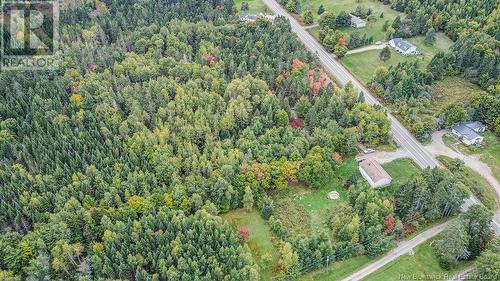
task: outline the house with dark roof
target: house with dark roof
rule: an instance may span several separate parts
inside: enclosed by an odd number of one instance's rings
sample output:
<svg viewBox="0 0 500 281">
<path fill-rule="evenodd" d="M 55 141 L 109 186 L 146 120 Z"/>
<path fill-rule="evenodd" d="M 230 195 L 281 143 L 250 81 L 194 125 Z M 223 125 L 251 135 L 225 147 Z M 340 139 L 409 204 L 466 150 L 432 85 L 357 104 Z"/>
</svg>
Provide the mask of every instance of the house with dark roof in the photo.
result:
<svg viewBox="0 0 500 281">
<path fill-rule="evenodd" d="M 401 38 L 394 38 L 389 41 L 389 45 L 395 49 L 398 52 L 404 55 L 413 55 L 417 54 L 417 47 L 408 41 Z"/>
<path fill-rule="evenodd" d="M 350 14 L 351 18 L 351 26 L 355 28 L 361 28 L 366 26 L 366 21 L 362 19 L 361 18 L 354 15 Z"/>
<path fill-rule="evenodd" d="M 367 180 L 371 187 L 376 188 L 388 185 L 392 183 L 392 178 L 376 160 L 372 158 L 368 158 L 359 162 L 359 170 L 363 177 Z"/>
<path fill-rule="evenodd" d="M 480 133 L 484 132 L 486 130 L 486 126 L 480 122 L 475 121 L 473 122 L 468 122 L 460 124 L 455 125 L 451 127 L 451 132 L 463 142 L 467 146 L 479 144 L 483 142 L 484 138 Z"/>
<path fill-rule="evenodd" d="M 464 125 L 475 131 L 477 133 L 484 133 L 487 128 L 487 126 L 481 122 L 479 121 L 467 121 L 469 122 L 465 122 Z"/>
</svg>

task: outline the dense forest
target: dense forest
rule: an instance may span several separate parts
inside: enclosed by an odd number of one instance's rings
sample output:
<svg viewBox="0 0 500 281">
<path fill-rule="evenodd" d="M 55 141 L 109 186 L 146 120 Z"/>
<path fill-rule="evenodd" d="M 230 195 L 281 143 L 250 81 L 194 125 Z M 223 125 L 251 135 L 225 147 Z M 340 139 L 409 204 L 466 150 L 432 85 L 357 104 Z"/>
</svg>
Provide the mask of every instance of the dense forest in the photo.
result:
<svg viewBox="0 0 500 281">
<path fill-rule="evenodd" d="M 300 181 L 314 188 L 324 182 L 332 173 L 341 157 L 355 153 L 359 142 L 375 144 L 388 142 L 389 121 L 381 109 L 363 104 L 352 87 L 340 89 L 330 81 L 292 34 L 288 22 L 279 18 L 274 23 L 263 21 L 248 25 L 238 22 L 232 8 L 232 1 L 165 0 L 161 1 L 68 1 L 61 11 L 62 60 L 60 69 L 49 72 L 0 72 L 0 278 L 6 280 L 259 280 L 258 271 L 247 249 L 233 230 L 216 215 L 232 209 L 254 205 L 270 216 L 269 192 L 287 187 L 289 183 Z"/>
</svg>

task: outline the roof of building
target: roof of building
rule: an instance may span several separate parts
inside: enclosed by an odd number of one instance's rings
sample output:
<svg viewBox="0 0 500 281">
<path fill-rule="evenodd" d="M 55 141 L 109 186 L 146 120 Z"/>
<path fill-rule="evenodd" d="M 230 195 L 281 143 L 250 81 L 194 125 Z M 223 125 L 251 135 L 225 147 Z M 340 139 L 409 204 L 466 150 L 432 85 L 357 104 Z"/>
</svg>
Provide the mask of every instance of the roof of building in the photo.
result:
<svg viewBox="0 0 500 281">
<path fill-rule="evenodd" d="M 469 140 L 473 140 L 478 137 L 482 137 L 472 129 L 464 124 L 459 124 L 457 125 L 452 126 L 452 130 L 453 130 L 459 134 L 463 137 L 469 139 Z"/>
<path fill-rule="evenodd" d="M 415 46 L 409 42 L 401 38 L 393 38 L 392 40 L 394 44 L 397 48 L 402 50 L 406 52 L 407 51 L 412 48 L 416 48 L 416 46 Z"/>
<path fill-rule="evenodd" d="M 350 14 L 351 18 L 351 23 L 353 23 L 357 25 L 362 24 L 366 23 L 365 22 L 364 20 L 359 17 L 358 17 L 354 15 Z"/>
<path fill-rule="evenodd" d="M 469 121 L 465 123 L 464 124 L 464 125 L 474 130 L 480 130 L 486 128 L 486 125 L 479 121 Z"/>
<path fill-rule="evenodd" d="M 240 20 L 245 21 L 255 21 L 260 18 L 264 18 L 269 20 L 272 21 L 277 17 L 273 15 L 269 15 L 262 13 L 258 13 L 260 14 L 244 14 L 240 16 Z"/>
<path fill-rule="evenodd" d="M 390 176 L 377 161 L 371 158 L 366 159 L 359 163 L 359 165 L 372 180 L 375 184 L 376 183 L 381 180 L 386 179 L 392 179 Z"/>
<path fill-rule="evenodd" d="M 262 14 L 245 14 L 241 16 L 240 19 L 246 21 L 252 20 L 256 20 L 260 17 L 265 16 Z"/>
</svg>

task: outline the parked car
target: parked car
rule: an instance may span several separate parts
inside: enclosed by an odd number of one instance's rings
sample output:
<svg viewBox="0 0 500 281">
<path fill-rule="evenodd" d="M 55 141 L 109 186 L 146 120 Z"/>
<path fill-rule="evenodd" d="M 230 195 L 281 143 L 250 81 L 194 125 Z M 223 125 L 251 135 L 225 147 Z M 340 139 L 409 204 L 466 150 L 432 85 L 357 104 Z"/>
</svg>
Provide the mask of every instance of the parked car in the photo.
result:
<svg viewBox="0 0 500 281">
<path fill-rule="evenodd" d="M 375 150 L 371 148 L 364 148 L 363 151 L 364 154 L 370 154 L 375 152 Z"/>
</svg>

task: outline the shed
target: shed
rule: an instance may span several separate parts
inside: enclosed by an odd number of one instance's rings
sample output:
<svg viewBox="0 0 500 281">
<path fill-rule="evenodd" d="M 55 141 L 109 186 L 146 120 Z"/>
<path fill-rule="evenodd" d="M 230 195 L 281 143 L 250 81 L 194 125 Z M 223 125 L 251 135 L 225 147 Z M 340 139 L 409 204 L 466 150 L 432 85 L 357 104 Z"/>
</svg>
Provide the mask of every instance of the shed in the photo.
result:
<svg viewBox="0 0 500 281">
<path fill-rule="evenodd" d="M 359 163 L 359 169 L 362 175 L 368 182 L 373 188 L 376 188 L 388 185 L 392 182 L 392 178 L 376 160 L 372 158 L 369 158 L 364 160 Z"/>
</svg>

